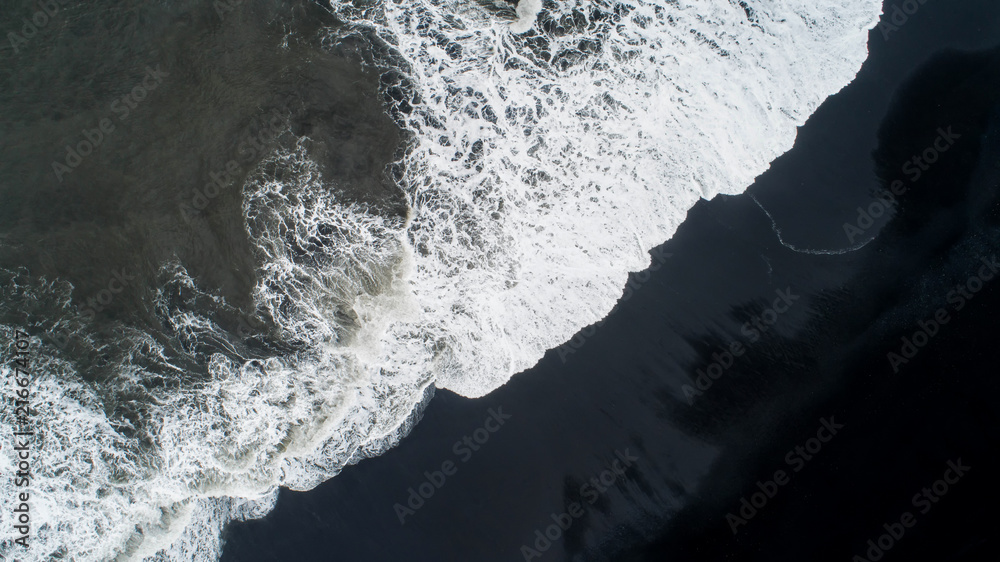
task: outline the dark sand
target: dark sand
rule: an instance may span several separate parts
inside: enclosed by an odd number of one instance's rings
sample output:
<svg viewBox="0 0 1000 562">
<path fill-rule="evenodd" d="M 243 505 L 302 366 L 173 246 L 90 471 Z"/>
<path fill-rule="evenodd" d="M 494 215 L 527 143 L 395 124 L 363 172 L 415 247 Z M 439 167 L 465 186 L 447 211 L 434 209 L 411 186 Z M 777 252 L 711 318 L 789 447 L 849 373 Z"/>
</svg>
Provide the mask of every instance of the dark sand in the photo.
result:
<svg viewBox="0 0 1000 562">
<path fill-rule="evenodd" d="M 886 42 L 877 28 L 870 36 L 871 57 L 854 83 L 826 102 L 800 132 L 798 143 L 744 195 L 701 202 L 662 250 L 674 254 L 598 329 L 563 361 L 556 351 L 500 389 L 477 401 L 438 391 L 415 430 L 390 452 L 352 467 L 309 493 L 282 492 L 276 509 L 262 520 L 229 525 L 224 560 L 479 562 L 524 560 L 521 550 L 576 501 L 584 510 L 537 561 L 743 560 L 780 561 L 852 560 L 910 510 L 917 520 L 884 556 L 885 560 L 983 560 L 996 558 L 1000 419 L 996 413 L 996 321 L 1000 289 L 988 281 L 960 311 L 948 293 L 982 270 L 981 258 L 1000 257 L 997 190 L 1000 171 L 1000 58 L 994 49 L 1000 42 L 1000 6 L 994 2 L 930 0 Z M 855 252 L 806 254 L 783 245 L 751 194 L 773 215 L 785 243 L 799 250 L 841 250 L 852 247 L 842 227 L 897 178 L 908 182 L 894 212 L 865 231 L 874 240 Z M 790 479 L 734 536 L 725 517 L 782 468 Z M 394 508 L 446 461 L 455 461 L 458 471 L 401 525 Z M 950 319 L 896 374 L 887 357 L 943 307 Z M 690 404 L 681 390 L 735 340 L 747 350 Z M 901 173 L 903 162 L 933 145 L 940 126 L 961 135 L 916 182 Z M 464 462 L 452 445 L 484 425 L 490 408 L 501 408 L 512 417 Z M 939 479 L 956 459 L 972 468 L 923 514 L 911 498 Z M 766 312 L 786 287 L 799 297 L 756 342 L 742 330 L 743 323 Z M 596 498 L 580 489 L 585 480 L 601 475 L 625 449 L 639 459 Z M 808 443 L 831 415 L 843 428 L 806 461 L 786 453 Z"/>
</svg>

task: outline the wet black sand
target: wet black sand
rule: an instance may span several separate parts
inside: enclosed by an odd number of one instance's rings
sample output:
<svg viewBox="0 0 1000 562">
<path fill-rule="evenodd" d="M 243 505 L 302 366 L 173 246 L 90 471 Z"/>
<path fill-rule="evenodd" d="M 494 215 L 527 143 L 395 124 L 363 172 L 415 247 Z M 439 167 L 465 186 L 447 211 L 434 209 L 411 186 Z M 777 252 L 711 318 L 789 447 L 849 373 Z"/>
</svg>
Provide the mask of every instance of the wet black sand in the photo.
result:
<svg viewBox="0 0 1000 562">
<path fill-rule="evenodd" d="M 1000 251 L 997 197 L 1000 157 L 1000 6 L 991 2 L 930 0 L 886 41 L 877 28 L 870 36 L 871 57 L 853 84 L 829 100 L 801 130 L 797 145 L 744 195 L 701 202 L 662 250 L 672 254 L 609 319 L 571 353 L 552 351 L 536 366 L 485 398 L 471 401 L 440 390 L 413 432 L 390 452 L 352 467 L 309 493 L 282 492 L 276 509 L 262 520 L 229 525 L 224 560 L 506 561 L 515 560 L 856 560 L 867 552 L 907 511 L 915 518 L 880 560 L 989 560 L 1000 550 L 995 532 L 999 510 L 996 321 L 1000 292 L 994 280 L 966 298 L 954 288 L 971 282 Z M 853 247 L 843 227 L 897 179 L 907 182 L 891 219 L 862 230 L 875 240 L 855 251 L 827 253 Z M 401 525 L 395 508 L 448 460 L 457 470 Z M 728 518 L 780 469 L 789 479 L 733 534 Z M 914 182 L 901 166 L 930 147 L 949 126 L 959 135 Z M 453 444 L 483 427 L 492 407 L 510 416 L 477 451 L 467 454 Z M 893 365 L 888 355 L 933 319 L 948 317 L 910 360 Z M 581 485 L 606 471 L 624 451 L 637 458 L 598 493 Z M 537 536 L 577 502 L 584 507 L 544 552 Z M 682 387 L 719 362 L 722 373 L 689 402 Z M 939 495 L 932 486 L 958 460 L 971 468 Z M 743 324 L 757 315 L 775 322 L 757 338 Z M 844 426 L 824 444 L 814 440 L 823 420 Z M 722 353 L 733 341 L 745 344 L 731 365 Z M 769 219 L 750 195 L 772 214 L 786 245 L 780 243 Z M 934 498 L 912 500 L 925 487 Z M 820 445 L 814 454 L 789 451 Z M 521 548 L 539 547 L 539 558 Z"/>
</svg>

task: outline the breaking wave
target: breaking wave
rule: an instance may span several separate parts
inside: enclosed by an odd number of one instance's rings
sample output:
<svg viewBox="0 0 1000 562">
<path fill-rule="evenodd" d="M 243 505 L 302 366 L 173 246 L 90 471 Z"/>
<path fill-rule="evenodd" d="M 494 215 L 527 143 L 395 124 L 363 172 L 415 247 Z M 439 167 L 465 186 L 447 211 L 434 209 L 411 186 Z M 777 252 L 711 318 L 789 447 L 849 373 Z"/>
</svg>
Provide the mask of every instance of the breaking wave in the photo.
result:
<svg viewBox="0 0 1000 562">
<path fill-rule="evenodd" d="M 382 82 L 390 113 L 413 136 L 398 169 L 410 209 L 406 219 L 389 218 L 358 204 L 340 202 L 323 187 L 323 175 L 302 149 L 275 151 L 243 186 L 243 209 L 258 268 L 255 329 L 284 344 L 278 351 L 233 343 L 208 309 L 230 306 L 199 287 L 178 262 L 164 265 L 155 310 L 189 359 L 209 365 L 207 377 L 184 377 L 186 369 L 163 341 L 127 324 L 96 337 L 70 305 L 70 285 L 61 281 L 27 281 L 23 272 L 3 271 L 2 302 L 26 311 L 47 306 L 65 311 L 56 321 L 85 347 L 72 352 L 99 358 L 112 340 L 120 347 L 109 364 L 94 360 L 112 381 L 103 385 L 80 376 L 74 357 L 38 340 L 33 387 L 39 441 L 31 517 L 39 524 L 30 553 L 37 560 L 209 560 L 219 556 L 221 527 L 233 518 L 260 517 L 272 507 L 278 485 L 308 490 L 349 464 L 388 449 L 410 430 L 436 386 L 471 397 L 487 394 L 610 310 L 621 295 L 627 274 L 649 265 L 649 249 L 669 238 L 698 199 L 741 192 L 794 142 L 795 131 L 822 101 L 852 80 L 866 56 L 866 37 L 881 13 L 880 0 L 626 0 L 522 0 L 520 4 L 417 1 L 333 3 L 333 10 L 356 29 L 379 35 L 406 64 Z M 0 456 L 4 473 L 14 473 L 15 457 L 5 448 Z M 0 495 L 12 497 L 13 482 L 5 478 Z M 5 427 L 15 425 L 11 410 L 0 413 Z M 332 31 L 326 41 L 335 46 L 346 34 Z M 162 373 L 178 373 L 177 382 L 165 383 Z"/>
</svg>

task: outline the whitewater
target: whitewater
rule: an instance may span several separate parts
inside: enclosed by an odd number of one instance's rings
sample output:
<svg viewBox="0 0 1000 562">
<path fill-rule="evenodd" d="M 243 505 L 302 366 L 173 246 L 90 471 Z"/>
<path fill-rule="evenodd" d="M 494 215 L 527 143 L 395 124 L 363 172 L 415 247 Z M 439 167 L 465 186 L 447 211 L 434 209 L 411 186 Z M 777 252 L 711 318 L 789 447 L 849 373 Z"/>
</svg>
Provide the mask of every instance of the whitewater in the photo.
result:
<svg viewBox="0 0 1000 562">
<path fill-rule="evenodd" d="M 391 113 L 412 138 L 397 167 L 410 211 L 405 219 L 389 218 L 332 196 L 305 150 L 276 150 L 266 162 L 289 170 L 277 180 L 263 163 L 242 188 L 246 227 L 259 260 L 255 304 L 268 312 L 297 351 L 260 360 L 213 354 L 207 380 L 168 386 L 149 385 L 154 364 L 169 370 L 160 342 L 135 327 L 121 326 L 119 337 L 131 343 L 132 359 L 119 364 L 115 392 L 142 394 L 153 435 L 141 441 L 77 372 L 74 363 L 35 337 L 33 396 L 39 433 L 31 510 L 36 526 L 27 557 L 10 543 L 12 479 L 1 478 L 3 557 L 24 560 L 215 560 L 221 552 L 221 529 L 231 520 L 264 516 L 272 507 L 280 486 L 307 491 L 347 466 L 383 452 L 409 433 L 436 387 L 471 397 L 486 395 L 609 312 L 621 296 L 629 273 L 649 266 L 649 250 L 670 238 L 697 200 L 744 191 L 771 161 L 792 147 L 798 125 L 855 77 L 867 55 L 867 36 L 882 14 L 880 0 L 524 0 L 514 6 L 435 0 L 335 3 L 330 7 L 351 26 L 316 39 L 329 45 L 372 31 L 396 52 L 407 81 Z M 215 300 L 177 263 L 163 266 L 162 309 L 180 337 L 192 342 L 215 337 L 222 330 L 206 316 L 170 309 L 172 287 Z M 27 302 L 55 299 L 70 307 L 70 287 L 51 281 L 6 289 L 1 298 Z M 292 249 L 323 238 L 315 259 L 305 262 Z M 16 472 L 15 452 L 3 446 L 0 461 L 4 475 Z M 12 408 L 0 414 L 5 432 L 15 424 Z"/>
</svg>

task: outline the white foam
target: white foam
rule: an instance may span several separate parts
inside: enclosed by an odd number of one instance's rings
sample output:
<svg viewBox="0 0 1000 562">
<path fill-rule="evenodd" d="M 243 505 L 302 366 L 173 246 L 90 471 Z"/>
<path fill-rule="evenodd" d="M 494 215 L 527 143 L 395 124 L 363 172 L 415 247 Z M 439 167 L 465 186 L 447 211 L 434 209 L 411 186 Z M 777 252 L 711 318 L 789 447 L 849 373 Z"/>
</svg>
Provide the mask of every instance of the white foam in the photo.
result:
<svg viewBox="0 0 1000 562">
<path fill-rule="evenodd" d="M 739 193 L 794 141 L 795 131 L 824 99 L 851 81 L 866 56 L 867 31 L 878 22 L 880 0 L 748 0 L 753 19 L 735 1 L 625 1 L 620 20 L 590 21 L 591 6 L 615 14 L 607 0 L 563 2 L 554 15 L 524 0 L 511 27 L 470 3 L 414 0 L 358 11 L 351 4 L 334 5 L 344 18 L 373 27 L 408 59 L 421 102 L 405 124 L 416 135 L 402 181 L 413 210 L 408 223 L 395 223 L 332 199 L 303 151 L 273 155 L 293 172 L 280 184 L 258 173 L 244 189 L 248 227 L 261 260 L 256 302 L 278 321 L 283 339 L 304 342 L 308 351 L 255 364 L 213 356 L 208 381 L 149 392 L 151 373 L 124 360 L 113 389 L 95 388 L 75 375 L 72 365 L 37 342 L 39 369 L 33 389 L 43 436 L 32 507 L 37 532 L 28 560 L 42 560 L 62 548 L 70 559 L 210 560 L 218 556 L 220 528 L 230 519 L 261 515 L 271 508 L 277 485 L 306 490 L 364 456 L 379 454 L 409 430 L 433 385 L 472 397 L 491 391 L 613 308 L 628 274 L 649 265 L 647 250 L 669 238 L 698 198 Z M 137 392 L 149 398 L 148 420 L 156 429 L 154 447 L 140 447 L 102 407 L 108 393 Z M 526 47 L 539 18 L 573 17 L 585 17 L 582 27 L 548 39 L 548 52 L 560 58 L 546 63 Z M 332 223 L 337 234 L 316 263 L 300 260 L 286 247 L 287 234 L 304 243 Z M 169 310 L 166 315 L 184 339 L 223 334 L 208 316 Z M 136 355 L 158 358 L 161 370 L 172 370 L 154 339 L 122 328 Z M 171 283 L 198 288 L 176 263 L 163 271 Z M 48 287 L 29 297 L 68 299 L 68 290 Z M 0 452 L 0 470 L 9 475 L 14 461 L 7 447 Z M 13 496 L 12 480 L 0 479 L 2 501 Z M 0 415 L 5 428 L 13 422 L 7 408 Z"/>
<path fill-rule="evenodd" d="M 407 183 L 415 213 L 409 236 L 418 249 L 412 283 L 424 327 L 446 346 L 438 355 L 435 383 L 470 397 L 485 394 L 609 311 L 620 296 L 628 273 L 649 265 L 647 250 L 669 238 L 697 199 L 741 192 L 794 142 L 796 128 L 829 96 L 852 80 L 866 56 L 867 31 L 877 23 L 881 2 L 852 0 L 752 2 L 753 20 L 737 2 L 710 1 L 562 2 L 551 20 L 585 19 L 583 29 L 548 38 L 547 53 L 564 55 L 553 63 L 538 60 L 502 23 L 450 17 L 459 8 L 449 1 L 388 4 L 381 32 L 395 41 L 413 69 L 423 106 L 408 124 L 417 134 L 417 147 L 406 161 Z M 619 19 L 589 20 L 593 6 L 613 15 L 617 6 L 624 15 Z M 390 341 L 405 340 L 411 324 L 393 326 Z M 579 49 L 584 39 L 600 45 L 599 52 L 586 54 Z M 481 145 L 481 155 L 470 164 L 470 154 Z M 461 45 L 462 57 L 453 58 L 454 45 Z"/>
<path fill-rule="evenodd" d="M 522 0 L 517 4 L 516 12 L 518 19 L 510 24 L 510 31 L 514 33 L 523 33 L 532 28 L 542 7 L 542 0 Z"/>
</svg>

